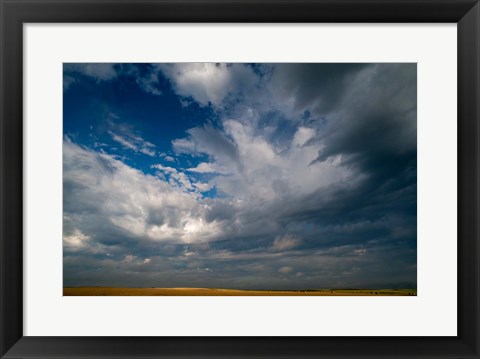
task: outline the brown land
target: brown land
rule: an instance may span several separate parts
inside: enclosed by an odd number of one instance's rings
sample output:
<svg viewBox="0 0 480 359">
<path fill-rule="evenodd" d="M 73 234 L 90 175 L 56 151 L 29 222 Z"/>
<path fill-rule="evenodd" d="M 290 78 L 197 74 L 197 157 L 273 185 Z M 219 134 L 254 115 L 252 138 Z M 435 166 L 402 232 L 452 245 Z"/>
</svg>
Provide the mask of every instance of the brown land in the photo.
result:
<svg viewBox="0 0 480 359">
<path fill-rule="evenodd" d="M 206 288 L 126 288 L 104 287 L 65 287 L 63 291 L 63 296 L 413 296 L 417 295 L 416 289 L 322 289 L 292 290 L 246 290 L 228 289 Z"/>
</svg>

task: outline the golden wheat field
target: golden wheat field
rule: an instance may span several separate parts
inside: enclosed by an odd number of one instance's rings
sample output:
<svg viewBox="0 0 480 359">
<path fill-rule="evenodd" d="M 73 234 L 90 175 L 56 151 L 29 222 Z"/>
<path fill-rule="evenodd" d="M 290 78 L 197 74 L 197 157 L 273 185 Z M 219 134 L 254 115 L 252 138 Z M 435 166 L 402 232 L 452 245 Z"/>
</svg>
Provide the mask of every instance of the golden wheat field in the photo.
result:
<svg viewBox="0 0 480 359">
<path fill-rule="evenodd" d="M 416 289 L 377 289 L 373 290 L 367 289 L 318 289 L 296 290 L 246 290 L 230 289 L 208 288 L 128 288 L 106 287 L 65 287 L 63 290 L 63 296 L 417 296 Z"/>
</svg>

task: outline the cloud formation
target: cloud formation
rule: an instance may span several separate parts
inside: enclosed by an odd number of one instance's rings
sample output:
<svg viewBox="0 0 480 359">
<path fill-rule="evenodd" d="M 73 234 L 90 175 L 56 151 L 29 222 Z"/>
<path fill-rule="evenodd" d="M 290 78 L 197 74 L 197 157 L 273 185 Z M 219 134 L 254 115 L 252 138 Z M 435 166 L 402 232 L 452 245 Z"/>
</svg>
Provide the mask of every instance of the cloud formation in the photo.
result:
<svg viewBox="0 0 480 359">
<path fill-rule="evenodd" d="M 333 287 L 416 287 L 416 64 L 203 64 L 153 64 L 139 70 L 120 66 L 115 78 L 106 68 L 68 68 L 68 74 L 79 72 L 102 81 L 116 81 L 135 72 L 135 83 L 151 94 L 175 98 L 179 115 L 191 108 L 208 109 L 215 116 L 197 119 L 167 143 L 170 156 L 157 150 L 160 144 L 146 141 L 131 125 L 107 122 L 109 139 L 125 149 L 125 157 L 130 152 L 160 159 L 141 168 L 109 152 L 107 146 L 100 150 L 80 144 L 71 137 L 64 139 L 64 253 L 65 285 L 100 285 L 181 286 L 290 289 Z M 158 132 L 167 124 L 158 122 Z"/>
<path fill-rule="evenodd" d="M 138 134 L 126 125 L 122 124 L 116 124 L 113 122 L 109 123 L 110 130 L 108 130 L 108 134 L 111 136 L 112 140 L 118 143 L 127 149 L 131 150 L 136 153 L 139 152 L 152 157 L 156 156 L 155 145 L 145 140 Z"/>
<path fill-rule="evenodd" d="M 116 68 L 114 64 L 108 63 L 75 63 L 77 64 L 69 63 L 64 63 L 64 74 L 75 73 L 79 73 L 86 76 L 90 77 L 96 80 L 97 82 L 102 81 L 108 81 L 113 79 L 117 77 L 118 73 Z"/>
<path fill-rule="evenodd" d="M 244 90 L 248 89 L 257 82 L 257 78 L 252 69 L 242 64 L 208 63 L 180 63 L 178 64 L 161 64 L 157 65 L 157 69 L 161 71 L 171 82 L 174 90 L 177 94 L 183 97 L 191 98 L 202 106 L 207 106 L 210 104 L 216 107 L 220 107 L 224 105 L 224 101 L 230 98 L 244 97 Z"/>
</svg>

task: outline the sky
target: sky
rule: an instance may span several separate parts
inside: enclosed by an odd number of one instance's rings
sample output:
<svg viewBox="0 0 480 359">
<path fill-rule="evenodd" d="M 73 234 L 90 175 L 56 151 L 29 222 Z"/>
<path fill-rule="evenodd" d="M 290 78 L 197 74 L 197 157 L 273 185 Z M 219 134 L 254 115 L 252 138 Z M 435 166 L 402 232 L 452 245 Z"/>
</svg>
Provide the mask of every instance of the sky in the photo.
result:
<svg viewBox="0 0 480 359">
<path fill-rule="evenodd" d="M 64 286 L 195 287 L 257 289 L 365 288 L 417 288 L 417 67 L 410 63 L 367 64 L 361 63 L 292 63 L 256 64 L 194 63 L 152 64 L 64 63 L 63 68 L 63 262 Z"/>
</svg>

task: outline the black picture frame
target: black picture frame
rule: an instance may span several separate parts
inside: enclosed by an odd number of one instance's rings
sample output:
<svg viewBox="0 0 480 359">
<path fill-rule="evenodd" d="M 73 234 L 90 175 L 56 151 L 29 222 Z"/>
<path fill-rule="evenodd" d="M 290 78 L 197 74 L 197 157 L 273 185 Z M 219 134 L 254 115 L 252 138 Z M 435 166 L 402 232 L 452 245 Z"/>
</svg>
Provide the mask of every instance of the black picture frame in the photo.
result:
<svg viewBox="0 0 480 359">
<path fill-rule="evenodd" d="M 479 160 L 480 12 L 479 0 L 258 0 L 97 0 L 0 0 L 1 23 L 0 170 L 0 262 L 1 268 L 0 291 L 0 358 L 104 358 L 108 357 L 131 358 L 168 358 L 249 357 L 253 358 L 342 357 L 356 357 L 479 358 L 479 289 L 479 183 Z M 23 23 L 92 23 L 177 22 L 263 22 L 274 23 L 287 22 L 306 23 L 333 22 L 457 23 L 458 37 L 458 315 L 458 335 L 454 337 L 31 337 L 23 336 L 23 127 Z"/>
</svg>

